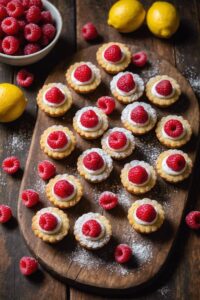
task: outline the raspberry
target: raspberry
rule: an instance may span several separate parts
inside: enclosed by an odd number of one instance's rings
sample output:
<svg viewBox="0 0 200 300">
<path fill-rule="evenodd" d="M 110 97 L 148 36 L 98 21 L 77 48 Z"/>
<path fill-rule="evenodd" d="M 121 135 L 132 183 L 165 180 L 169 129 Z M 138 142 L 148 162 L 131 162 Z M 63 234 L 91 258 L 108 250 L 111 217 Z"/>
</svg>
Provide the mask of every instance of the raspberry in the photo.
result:
<svg viewBox="0 0 200 300">
<path fill-rule="evenodd" d="M 42 11 L 41 14 L 41 21 L 46 24 L 47 23 L 53 23 L 53 20 L 52 15 L 50 11 Z"/>
<path fill-rule="evenodd" d="M 164 125 L 164 130 L 167 134 L 169 136 L 173 138 L 176 138 L 182 135 L 183 131 L 183 126 L 182 124 L 179 120 L 175 119 L 171 119 L 167 121 Z"/>
<path fill-rule="evenodd" d="M 138 106 L 134 108 L 131 112 L 131 120 L 135 122 L 136 123 L 140 124 L 144 124 L 148 121 L 149 115 L 148 117 L 148 113 L 142 105 L 138 105 Z"/>
<path fill-rule="evenodd" d="M 113 63 L 117 62 L 121 60 L 122 56 L 121 48 L 117 45 L 112 45 L 106 49 L 104 53 L 104 58 L 108 61 L 112 62 Z"/>
<path fill-rule="evenodd" d="M 115 132 L 111 132 L 108 138 L 108 143 L 110 147 L 116 150 L 123 148 L 126 144 L 127 142 L 127 138 L 124 132 L 118 131 L 113 131 Z"/>
<path fill-rule="evenodd" d="M 4 52 L 3 51 L 2 44 L 2 40 L 0 40 L 0 53 Z"/>
<path fill-rule="evenodd" d="M 163 96 L 168 96 L 172 93 L 173 89 L 171 82 L 168 80 L 161 80 L 155 87 L 156 90 L 158 94 L 159 94 Z"/>
<path fill-rule="evenodd" d="M 66 198 L 72 195 L 74 191 L 74 187 L 69 181 L 65 180 L 60 180 L 56 182 L 53 189 L 54 189 L 54 193 L 58 196 L 62 198 Z"/>
<path fill-rule="evenodd" d="M 127 93 L 134 89 L 135 87 L 135 83 L 133 77 L 130 73 L 126 74 L 125 74 L 120 77 L 117 82 L 117 87 L 122 91 L 126 93 Z"/>
<path fill-rule="evenodd" d="M 5 7 L 6 7 L 6 6 L 10 0 L 0 0 L 0 4 Z"/>
<path fill-rule="evenodd" d="M 91 69 L 88 65 L 84 64 L 83 64 L 76 68 L 76 69 L 74 73 L 74 77 L 79 81 L 81 82 L 85 82 L 89 81 L 92 77 L 92 71 Z"/>
<path fill-rule="evenodd" d="M 22 0 L 22 4 L 25 10 L 26 8 L 26 10 L 30 7 L 29 4 L 30 0 Z"/>
<path fill-rule="evenodd" d="M 1 23 L 0 25 L 0 38 L 2 38 L 6 35 L 5 34 L 2 29 L 1 27 Z"/>
<path fill-rule="evenodd" d="M 45 97 L 46 100 L 51 103 L 58 104 L 62 103 L 65 98 L 65 96 L 60 89 L 56 87 L 53 87 L 51 88 L 46 92 Z"/>
<path fill-rule="evenodd" d="M 93 40 L 97 38 L 98 34 L 97 30 L 93 23 L 89 22 L 85 24 L 82 28 L 82 34 L 83 38 L 87 41 Z"/>
<path fill-rule="evenodd" d="M 67 145 L 68 141 L 68 139 L 66 135 L 66 134 L 62 131 L 57 130 L 59 131 L 54 131 L 49 134 L 47 140 L 47 144 L 53 149 L 61 149 Z"/>
<path fill-rule="evenodd" d="M 26 18 L 29 23 L 39 23 L 39 22 L 41 19 L 41 12 L 39 8 L 40 7 L 35 6 L 31 6 L 28 10 L 26 14 Z"/>
<path fill-rule="evenodd" d="M 18 22 L 15 18 L 11 17 L 8 17 L 6 18 L 2 21 L 1 26 L 2 30 L 8 35 L 12 35 L 16 34 L 19 30 L 19 26 Z"/>
<path fill-rule="evenodd" d="M 185 219 L 186 223 L 191 229 L 195 229 L 196 230 L 200 229 L 200 211 L 190 211 L 192 212 L 188 213 Z"/>
<path fill-rule="evenodd" d="M 119 244 L 115 249 L 114 255 L 115 259 L 115 261 L 121 264 L 126 263 L 131 259 L 132 255 L 132 250 L 128 245 L 124 244 Z"/>
<path fill-rule="evenodd" d="M 55 26 L 49 23 L 48 23 L 42 26 L 42 32 L 44 36 L 45 36 L 50 40 L 52 40 L 54 37 L 56 33 L 56 29 Z"/>
<path fill-rule="evenodd" d="M 44 47 L 48 45 L 49 44 L 49 40 L 47 36 L 42 35 L 41 39 L 39 41 L 40 45 Z"/>
<path fill-rule="evenodd" d="M 21 197 L 22 201 L 26 207 L 30 208 L 36 205 L 39 201 L 39 195 L 35 190 L 31 189 L 27 189 L 27 190 L 22 191 Z"/>
<path fill-rule="evenodd" d="M 7 17 L 7 13 L 6 8 L 2 5 L 0 5 L 0 21 L 1 21 Z"/>
<path fill-rule="evenodd" d="M 82 227 L 82 232 L 85 236 L 92 237 L 94 238 L 99 236 L 101 232 L 101 225 L 95 220 L 89 220 L 85 222 Z"/>
<path fill-rule="evenodd" d="M 107 96 L 104 96 L 100 97 L 97 101 L 97 105 L 104 113 L 108 115 L 112 113 L 115 108 L 115 102 L 114 98 Z"/>
<path fill-rule="evenodd" d="M 0 207 L 0 223 L 5 223 L 10 220 L 12 216 L 12 212 L 10 207 L 6 205 L 1 204 Z"/>
<path fill-rule="evenodd" d="M 135 66 L 139 67 L 143 67 L 147 62 L 147 56 L 146 52 L 142 51 L 140 52 L 138 52 L 132 55 L 132 62 Z"/>
<path fill-rule="evenodd" d="M 6 7 L 8 15 L 11 17 L 17 18 L 21 17 L 24 13 L 24 9 L 23 6 L 20 1 L 10 1 L 7 5 Z"/>
<path fill-rule="evenodd" d="M 5 172 L 9 174 L 13 174 L 17 172 L 20 168 L 20 162 L 18 158 L 14 156 L 10 156 L 12 157 L 7 157 L 7 158 L 3 160 L 2 164 L 2 168 L 4 171 Z"/>
<path fill-rule="evenodd" d="M 34 80 L 34 75 L 26 70 L 24 69 L 20 69 L 22 70 L 18 71 L 16 78 L 17 84 L 22 87 L 27 87 L 31 86 Z"/>
<path fill-rule="evenodd" d="M 133 167 L 129 170 L 128 175 L 128 177 L 129 181 L 130 181 L 135 184 L 141 184 L 145 183 L 148 179 L 148 174 L 145 168 L 139 165 L 134 167 Z"/>
<path fill-rule="evenodd" d="M 99 201 L 98 201 L 100 206 L 106 210 L 110 210 L 114 208 L 118 203 L 118 199 L 117 195 L 111 192 L 107 191 L 103 192 L 99 197 Z"/>
<path fill-rule="evenodd" d="M 184 156 L 180 154 L 172 154 L 174 155 L 170 155 L 167 159 L 166 162 L 168 167 L 172 169 L 173 171 L 178 172 L 184 169 L 184 168 L 186 164 L 186 162 Z"/>
<path fill-rule="evenodd" d="M 34 6 L 38 6 L 41 10 L 43 7 L 43 5 L 41 0 L 29 0 L 29 7 Z"/>
<path fill-rule="evenodd" d="M 24 31 L 24 28 L 26 24 L 27 24 L 25 20 L 18 20 L 19 30 L 20 31 Z"/>
<path fill-rule="evenodd" d="M 39 40 L 42 34 L 42 32 L 40 28 L 37 24 L 31 23 L 29 24 L 27 24 L 24 29 L 24 35 L 26 39 L 27 40 L 31 42 L 35 42 Z"/>
<path fill-rule="evenodd" d="M 56 170 L 56 169 L 55 165 L 51 162 L 47 160 L 45 160 L 41 162 L 38 165 L 38 173 L 40 177 L 44 180 L 47 180 L 54 176 L 55 176 Z"/>
<path fill-rule="evenodd" d="M 41 50 L 39 49 L 41 49 L 39 45 L 35 43 L 31 43 L 27 44 L 24 48 L 24 53 L 25 55 L 29 55 L 37 52 Z"/>
<path fill-rule="evenodd" d="M 84 127 L 89 128 L 93 128 L 98 125 L 99 120 L 97 115 L 94 110 L 90 109 L 86 111 L 81 115 L 80 120 L 81 123 Z"/>
<path fill-rule="evenodd" d="M 92 171 L 98 170 L 102 168 L 104 164 L 103 158 L 96 152 L 91 152 L 87 154 L 83 159 L 83 163 L 86 168 L 90 170 L 94 170 Z"/>
<path fill-rule="evenodd" d="M 155 219 L 157 215 L 157 213 L 154 207 L 150 204 L 143 204 L 139 206 L 136 210 L 136 214 L 137 218 L 145 222 L 153 222 Z"/>
<path fill-rule="evenodd" d="M 20 261 L 19 266 L 20 270 L 23 275 L 28 276 L 34 273 L 38 270 L 38 263 L 34 258 L 26 256 L 25 256 L 20 259 Z"/>
<path fill-rule="evenodd" d="M 51 213 L 45 213 L 41 214 L 41 215 L 39 219 L 39 224 L 42 229 L 46 231 L 51 231 L 55 229 L 58 223 L 58 221 L 56 217 Z"/>
</svg>

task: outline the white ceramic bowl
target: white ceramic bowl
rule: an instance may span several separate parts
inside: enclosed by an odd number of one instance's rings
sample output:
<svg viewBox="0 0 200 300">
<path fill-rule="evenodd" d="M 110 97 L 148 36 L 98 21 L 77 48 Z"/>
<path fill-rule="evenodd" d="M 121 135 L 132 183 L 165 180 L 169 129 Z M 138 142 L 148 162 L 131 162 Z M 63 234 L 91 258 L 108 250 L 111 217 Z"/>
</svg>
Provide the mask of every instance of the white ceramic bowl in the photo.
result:
<svg viewBox="0 0 200 300">
<path fill-rule="evenodd" d="M 56 27 L 57 31 L 56 30 L 56 35 L 49 45 L 37 52 L 29 55 L 13 56 L 0 53 L 0 62 L 3 63 L 10 65 L 21 66 L 29 65 L 39 61 L 40 60 L 46 56 L 52 49 L 55 45 L 61 33 L 62 27 L 62 18 L 59 12 L 56 7 L 46 0 L 42 0 L 43 2 L 44 8 L 50 11 L 55 22 Z"/>
</svg>

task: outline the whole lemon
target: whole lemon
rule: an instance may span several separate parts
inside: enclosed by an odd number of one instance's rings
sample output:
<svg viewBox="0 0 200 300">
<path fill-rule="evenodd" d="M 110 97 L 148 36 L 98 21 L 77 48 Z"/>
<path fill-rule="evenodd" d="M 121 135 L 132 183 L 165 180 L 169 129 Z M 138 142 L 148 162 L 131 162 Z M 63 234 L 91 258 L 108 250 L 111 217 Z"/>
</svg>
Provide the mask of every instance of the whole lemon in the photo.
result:
<svg viewBox="0 0 200 300">
<path fill-rule="evenodd" d="M 125 33 L 134 31 L 140 27 L 143 23 L 145 18 L 146 13 L 143 6 L 139 0 L 120 0 L 115 3 L 111 8 L 109 12 L 108 21 L 107 21 L 109 25 L 113 26 L 115 28 L 119 31 Z"/>
<path fill-rule="evenodd" d="M 4 83 L 0 84 L 0 122 L 10 122 L 15 120 L 21 116 L 24 111 L 27 104 L 27 101 L 21 89 L 15 85 L 7 83 Z"/>
<path fill-rule="evenodd" d="M 147 25 L 151 32 L 155 35 L 162 38 L 169 38 L 177 31 L 180 22 L 179 15 L 176 8 L 173 4 L 166 2 L 161 1 L 157 1 L 152 4 L 147 13 Z"/>
</svg>

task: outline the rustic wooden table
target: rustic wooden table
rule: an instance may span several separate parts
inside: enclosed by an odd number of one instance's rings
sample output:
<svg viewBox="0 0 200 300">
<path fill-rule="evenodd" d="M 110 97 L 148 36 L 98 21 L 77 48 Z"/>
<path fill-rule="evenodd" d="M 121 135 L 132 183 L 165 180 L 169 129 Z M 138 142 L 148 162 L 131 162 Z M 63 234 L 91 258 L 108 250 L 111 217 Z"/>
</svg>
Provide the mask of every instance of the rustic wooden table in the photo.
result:
<svg viewBox="0 0 200 300">
<path fill-rule="evenodd" d="M 53 0 L 52 2 L 58 7 L 62 15 L 64 23 L 62 36 L 56 47 L 49 56 L 39 63 L 30 67 L 30 70 L 34 72 L 36 79 L 34 86 L 25 92 L 29 102 L 27 110 L 19 120 L 13 123 L 0 126 L 0 153 L 1 161 L 4 157 L 14 154 L 20 158 L 23 168 L 26 161 L 37 113 L 35 97 L 44 80 L 53 67 L 65 57 L 71 54 L 77 49 L 87 48 L 89 44 L 83 41 L 80 34 L 82 25 L 88 21 L 92 21 L 96 24 L 101 35 L 99 42 L 108 41 L 122 41 L 155 51 L 176 66 L 186 77 L 190 82 L 198 97 L 200 97 L 200 77 L 199 73 L 200 65 L 199 51 L 200 47 L 200 3 L 196 0 L 171 1 L 177 5 L 180 11 L 182 22 L 178 32 L 170 41 L 165 41 L 154 38 L 144 26 L 135 33 L 122 35 L 106 25 L 107 12 L 113 1 L 75 0 Z M 0 227 L 1 236 L 0 249 L 0 300 L 37 299 L 52 300 L 56 299 L 89 300 L 109 299 L 88 294 L 69 287 L 56 280 L 43 270 L 31 279 L 24 278 L 19 271 L 18 265 L 20 257 L 30 254 L 19 232 L 19 225 L 15 217 L 8 225 Z M 164 271 L 156 282 L 139 293 L 132 295 L 132 299 L 189 299 L 193 300 L 200 299 L 199 283 L 200 261 L 199 235 L 185 228 L 187 227 L 183 224 L 173 252 Z M 16 216 L 18 193 L 23 172 L 12 178 L 1 172 L 0 179 L 1 203 L 6 203 L 11 206 L 14 214 Z M 186 210 L 200 209 L 200 190 L 197 182 L 199 174 L 198 168 L 196 168 L 191 188 L 189 205 Z M 15 83 L 16 68 L 0 64 L 0 82 L 8 82 Z M 149 6 L 153 1 L 143 0 L 144 5 Z M 198 154 L 196 167 L 200 157 Z"/>
</svg>

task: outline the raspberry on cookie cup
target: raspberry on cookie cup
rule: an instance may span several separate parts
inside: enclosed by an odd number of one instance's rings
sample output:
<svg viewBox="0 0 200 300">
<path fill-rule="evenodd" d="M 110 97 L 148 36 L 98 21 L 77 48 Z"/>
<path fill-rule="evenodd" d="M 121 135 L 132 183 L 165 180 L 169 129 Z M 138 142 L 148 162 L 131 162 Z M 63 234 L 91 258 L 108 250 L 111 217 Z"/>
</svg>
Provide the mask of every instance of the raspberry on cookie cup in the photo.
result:
<svg viewBox="0 0 200 300">
<path fill-rule="evenodd" d="M 107 218 L 102 215 L 98 213 L 94 213 L 90 212 L 90 213 L 85 214 L 78 218 L 74 226 L 74 234 L 76 239 L 80 244 L 83 247 L 89 250 L 94 250 L 99 249 L 106 245 L 109 241 L 111 237 L 112 233 L 112 230 L 111 225 Z"/>
</svg>

